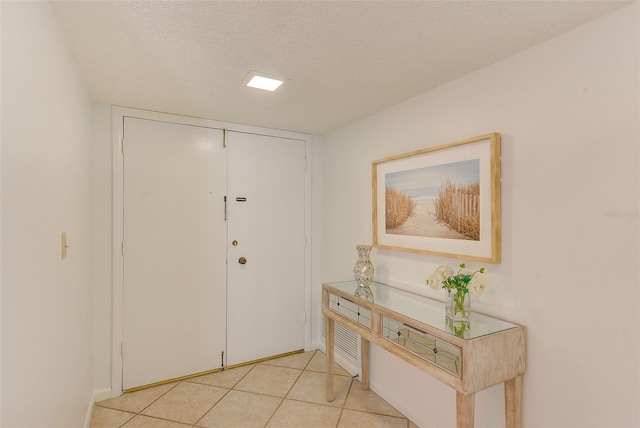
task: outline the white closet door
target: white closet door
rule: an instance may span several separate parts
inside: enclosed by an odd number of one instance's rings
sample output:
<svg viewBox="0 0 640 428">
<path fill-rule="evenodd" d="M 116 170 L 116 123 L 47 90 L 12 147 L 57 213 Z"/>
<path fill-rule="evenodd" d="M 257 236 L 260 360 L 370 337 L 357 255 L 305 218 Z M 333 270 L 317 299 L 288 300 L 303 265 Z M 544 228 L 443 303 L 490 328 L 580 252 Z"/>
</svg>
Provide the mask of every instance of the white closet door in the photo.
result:
<svg viewBox="0 0 640 428">
<path fill-rule="evenodd" d="M 305 190 L 305 141 L 233 132 L 227 132 L 228 166 L 228 206 L 229 224 L 228 247 L 228 298 L 227 365 L 233 365 L 304 348 Z"/>
<path fill-rule="evenodd" d="M 222 364 L 221 353 L 225 349 L 226 291 L 226 223 L 224 219 L 224 197 L 226 190 L 226 154 L 223 147 L 221 130 L 126 117 L 124 124 L 124 207 L 123 390 L 217 368 Z"/>
</svg>

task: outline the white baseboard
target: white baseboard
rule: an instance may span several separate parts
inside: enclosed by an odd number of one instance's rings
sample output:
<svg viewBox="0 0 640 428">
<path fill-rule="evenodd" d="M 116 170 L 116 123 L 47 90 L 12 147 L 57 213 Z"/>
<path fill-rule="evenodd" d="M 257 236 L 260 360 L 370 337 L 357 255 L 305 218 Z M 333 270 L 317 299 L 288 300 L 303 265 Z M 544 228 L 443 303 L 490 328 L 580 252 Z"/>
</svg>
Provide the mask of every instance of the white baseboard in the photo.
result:
<svg viewBox="0 0 640 428">
<path fill-rule="evenodd" d="M 410 420 L 415 423 L 416 420 L 419 420 L 424 416 L 419 413 L 423 410 L 421 409 L 416 409 L 406 405 L 402 400 L 398 400 L 396 395 L 390 393 L 386 390 L 382 384 L 376 382 L 370 381 L 370 389 Z"/>
<path fill-rule="evenodd" d="M 84 424 L 84 428 L 89 428 L 91 423 L 92 416 L 95 403 L 103 400 L 108 399 L 113 397 L 111 388 L 106 388 L 99 390 L 93 391 L 87 410 Z"/>
<path fill-rule="evenodd" d="M 370 389 L 390 404 L 406 417 L 413 421 L 420 420 L 420 409 L 411 408 L 392 394 L 387 391 L 383 384 L 377 383 L 370 379 Z M 341 355 L 339 350 L 334 351 L 334 361 L 346 370 L 353 375 L 359 374 L 361 379 L 361 368 L 358 361 L 354 362 L 351 358 L 346 358 Z M 324 341 L 320 342 L 314 342 L 314 349 L 319 349 L 326 353 L 326 347 Z"/>
<path fill-rule="evenodd" d="M 97 402 L 108 399 L 113 398 L 121 394 L 115 394 L 114 396 L 113 390 L 110 388 L 105 388 L 103 389 L 94 391 L 93 394 L 92 398 L 95 404 L 95 402 Z"/>
</svg>

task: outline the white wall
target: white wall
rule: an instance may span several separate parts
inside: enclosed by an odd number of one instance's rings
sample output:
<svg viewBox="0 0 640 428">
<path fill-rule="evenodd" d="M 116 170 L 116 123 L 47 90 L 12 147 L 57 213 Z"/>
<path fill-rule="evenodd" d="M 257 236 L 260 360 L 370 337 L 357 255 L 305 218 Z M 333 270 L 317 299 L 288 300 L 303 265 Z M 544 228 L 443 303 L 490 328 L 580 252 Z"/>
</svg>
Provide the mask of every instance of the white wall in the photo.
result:
<svg viewBox="0 0 640 428">
<path fill-rule="evenodd" d="M 638 117 L 638 8 L 636 4 L 535 48 L 314 141 L 314 230 L 313 275 L 316 308 L 320 282 L 349 278 L 356 257 L 354 245 L 371 241 L 370 210 L 370 160 L 492 131 L 503 134 L 503 264 L 487 266 L 491 292 L 473 302 L 476 309 L 528 326 L 529 356 L 524 395 L 524 425 L 533 427 L 566 426 L 640 426 L 638 414 L 638 215 Z M 1 424 L 5 426 L 81 426 L 92 391 L 110 388 L 110 224 L 111 214 L 109 108 L 90 104 L 48 4 L 31 2 L 1 3 L 2 37 L 1 258 L 2 285 Z M 373 350 L 372 387 L 422 426 L 453 426 L 454 393 L 381 350 Z M 378 280 L 422 291 L 424 278 L 440 263 L 458 263 L 449 259 L 378 250 L 374 255 Z M 479 426 L 502 425 L 502 387 L 478 394 L 476 420 Z M 69 258 L 60 261 L 60 232 L 69 233 Z M 316 313 L 313 333 L 319 343 L 320 327 Z M 606 216 L 607 212 L 633 213 Z"/>
<path fill-rule="evenodd" d="M 351 279 L 357 244 L 371 242 L 371 200 L 370 161 L 388 156 L 495 131 L 502 133 L 502 264 L 486 266 L 490 291 L 472 302 L 475 310 L 524 325 L 528 335 L 528 361 L 524 384 L 523 426 L 531 427 L 639 427 L 639 239 L 639 31 L 639 11 L 636 3 L 515 56 L 324 136 L 316 158 L 322 165 L 321 213 L 316 218 L 322 229 L 320 281 Z M 454 392 L 380 349 L 372 350 L 372 388 L 422 427 L 454 426 Z M 441 299 L 441 295 L 424 288 L 424 280 L 439 264 L 457 265 L 458 260 L 386 250 L 373 251 L 376 279 Z M 499 385 L 476 395 L 476 425 L 483 428 L 504 425 L 503 387 Z M 320 282 L 315 282 L 314 298 L 318 299 Z M 319 323 L 319 310 L 313 320 Z"/>
<path fill-rule="evenodd" d="M 30 426 L 83 426 L 92 391 L 91 242 L 91 182 L 90 165 L 91 105 L 49 4 L 44 2 L 2 2 L 2 204 L 2 410 L 1 425 L 7 427 Z M 61 234 L 65 230 L 68 235 L 68 257 L 61 261 Z"/>
<path fill-rule="evenodd" d="M 92 262 L 93 304 L 92 308 L 93 324 L 93 388 L 96 402 L 111 397 L 113 392 L 111 386 L 112 376 L 111 372 L 112 340 L 112 169 L 111 106 L 102 104 L 94 104 L 92 112 L 92 220 L 93 258 Z"/>
</svg>

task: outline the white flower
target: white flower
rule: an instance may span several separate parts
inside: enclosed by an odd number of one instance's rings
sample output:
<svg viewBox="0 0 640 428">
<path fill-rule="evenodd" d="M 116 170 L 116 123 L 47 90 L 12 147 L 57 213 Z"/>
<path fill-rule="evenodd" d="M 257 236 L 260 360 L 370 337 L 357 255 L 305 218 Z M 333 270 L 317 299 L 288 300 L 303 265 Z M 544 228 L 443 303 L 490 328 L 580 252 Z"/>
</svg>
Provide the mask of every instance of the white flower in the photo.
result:
<svg viewBox="0 0 640 428">
<path fill-rule="evenodd" d="M 427 285 L 434 290 L 438 290 L 442 288 L 442 282 L 449 277 L 453 276 L 453 271 L 450 267 L 445 265 L 441 265 L 436 269 L 426 281 Z"/>
<path fill-rule="evenodd" d="M 434 272 L 431 275 L 426 281 L 427 285 L 434 290 L 439 290 L 442 286 L 442 278 Z"/>
<path fill-rule="evenodd" d="M 435 272 L 439 274 L 443 279 L 446 279 L 454 275 L 454 272 L 452 268 L 446 265 L 440 265 L 436 270 Z"/>
<path fill-rule="evenodd" d="M 468 287 L 471 292 L 476 295 L 480 295 L 485 293 L 487 288 L 486 284 L 485 284 L 483 279 L 480 276 L 480 274 L 475 274 L 471 280 Z"/>
</svg>

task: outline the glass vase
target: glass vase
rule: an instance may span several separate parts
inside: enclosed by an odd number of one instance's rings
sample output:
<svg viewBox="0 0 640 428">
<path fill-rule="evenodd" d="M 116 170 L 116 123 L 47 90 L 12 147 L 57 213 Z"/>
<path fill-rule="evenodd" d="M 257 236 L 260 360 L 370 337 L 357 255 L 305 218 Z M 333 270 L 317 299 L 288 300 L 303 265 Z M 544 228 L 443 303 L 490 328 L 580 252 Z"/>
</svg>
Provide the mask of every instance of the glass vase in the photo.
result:
<svg viewBox="0 0 640 428">
<path fill-rule="evenodd" d="M 461 320 L 453 320 L 447 316 L 446 321 L 446 331 L 460 338 L 469 339 L 470 335 L 470 322 Z"/>
<path fill-rule="evenodd" d="M 468 292 L 459 291 L 455 294 L 447 290 L 445 302 L 446 312 L 447 318 L 453 321 L 463 321 L 468 322 L 470 317 L 470 310 L 471 298 Z"/>
<path fill-rule="evenodd" d="M 373 302 L 373 295 L 369 285 L 372 282 L 374 273 L 374 267 L 370 260 L 370 252 L 373 246 L 365 245 L 357 245 L 356 248 L 358 252 L 358 257 L 353 270 L 355 280 L 358 286 L 355 292 L 355 296 L 371 302 Z"/>
</svg>

